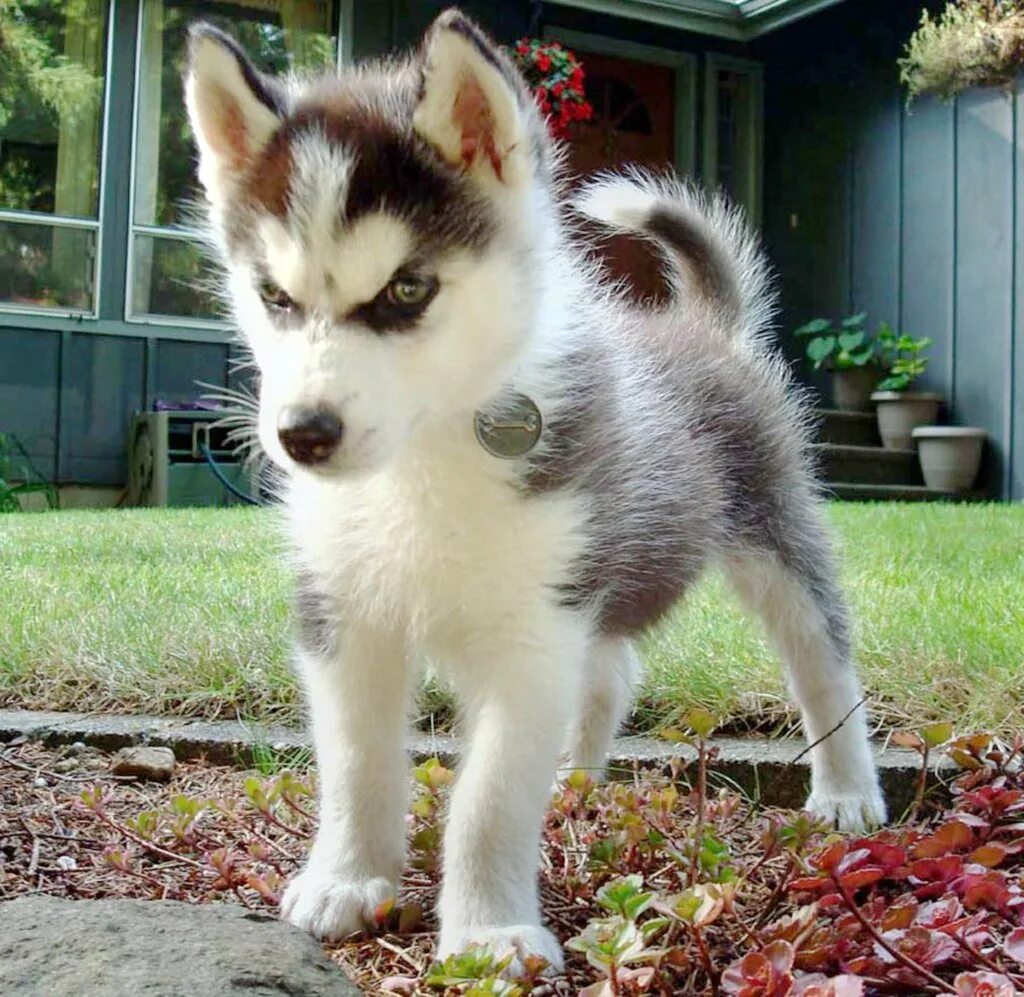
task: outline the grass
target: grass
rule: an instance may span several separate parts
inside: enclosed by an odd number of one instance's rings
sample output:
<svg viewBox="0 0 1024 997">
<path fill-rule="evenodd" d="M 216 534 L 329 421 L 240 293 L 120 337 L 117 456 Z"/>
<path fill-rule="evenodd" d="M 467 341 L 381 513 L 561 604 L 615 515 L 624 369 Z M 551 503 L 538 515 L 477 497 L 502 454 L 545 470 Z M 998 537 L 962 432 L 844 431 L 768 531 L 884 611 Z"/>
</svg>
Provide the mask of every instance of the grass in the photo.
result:
<svg viewBox="0 0 1024 997">
<path fill-rule="evenodd" d="M 124 710 L 283 720 L 298 718 L 301 698 L 289 665 L 289 578 L 278 556 L 282 545 L 272 514 L 257 509 L 40 513 L 0 517 L 0 703 L 52 709 Z M 864 505 L 835 503 L 829 510 L 843 548 L 843 577 L 856 613 L 862 673 L 881 724 L 903 728 L 938 718 L 1003 732 L 1024 725 L 1024 507 L 1007 505 Z M 700 704 L 734 728 L 783 730 L 795 719 L 775 658 L 716 578 L 710 578 L 643 643 L 649 671 L 635 718 L 639 727 L 656 727 Z M 432 692 L 426 708 L 436 708 L 441 700 Z"/>
</svg>

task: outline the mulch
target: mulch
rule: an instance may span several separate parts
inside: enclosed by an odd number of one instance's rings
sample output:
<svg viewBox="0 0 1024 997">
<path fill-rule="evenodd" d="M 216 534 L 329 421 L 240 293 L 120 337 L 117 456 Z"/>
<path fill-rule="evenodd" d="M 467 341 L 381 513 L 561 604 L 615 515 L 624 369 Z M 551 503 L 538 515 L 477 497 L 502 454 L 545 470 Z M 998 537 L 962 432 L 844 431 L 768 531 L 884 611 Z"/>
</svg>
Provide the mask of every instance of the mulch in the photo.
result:
<svg viewBox="0 0 1024 997">
<path fill-rule="evenodd" d="M 179 762 L 169 783 L 137 782 L 110 774 L 111 756 L 83 745 L 51 748 L 23 739 L 0 746 L 0 901 L 37 893 L 73 899 L 102 898 L 172 899 L 193 903 L 225 902 L 272 910 L 288 877 L 298 869 L 315 827 L 313 799 L 290 799 L 260 812 L 259 792 L 275 784 L 275 778 L 201 761 Z M 431 993 L 420 980 L 433 962 L 436 924 L 432 913 L 437 895 L 436 830 L 410 816 L 411 868 L 401 887 L 400 907 L 389 916 L 386 933 L 355 937 L 325 950 L 358 985 L 371 992 Z M 550 815 L 542 855 L 541 888 L 546 921 L 563 942 L 579 933 L 594 914 L 593 886 L 586 886 L 590 847 L 599 834 L 595 826 L 565 815 Z M 566 975 L 552 981 L 538 981 L 533 993 L 539 996 L 575 994 L 596 978 L 582 955 L 569 952 Z M 757 851 L 763 816 L 741 810 L 726 815 L 733 849 Z M 768 901 L 780 880 L 777 860 L 761 866 L 750 889 Z M 648 887 L 670 889 L 679 867 L 672 863 L 644 871 Z M 719 938 L 726 963 L 734 955 L 733 941 Z M 693 817 L 680 808 L 680 832 Z M 201 819 L 188 819 L 200 800 Z"/>
</svg>

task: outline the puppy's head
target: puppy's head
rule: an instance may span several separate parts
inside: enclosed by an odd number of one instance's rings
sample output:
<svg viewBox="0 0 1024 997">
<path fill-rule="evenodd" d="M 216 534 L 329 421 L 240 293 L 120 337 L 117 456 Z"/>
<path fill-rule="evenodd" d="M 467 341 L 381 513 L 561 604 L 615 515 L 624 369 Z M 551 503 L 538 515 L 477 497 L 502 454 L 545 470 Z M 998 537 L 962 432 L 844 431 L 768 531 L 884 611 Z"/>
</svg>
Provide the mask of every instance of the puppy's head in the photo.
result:
<svg viewBox="0 0 1024 997">
<path fill-rule="evenodd" d="M 268 454 L 286 468 L 324 475 L 377 469 L 398 452 L 420 426 L 469 413 L 499 388 L 528 341 L 533 324 L 537 226 L 543 224 L 552 159 L 543 123 L 513 67 L 476 26 L 455 10 L 437 19 L 417 53 L 403 62 L 378 64 L 315 81 L 282 80 L 262 77 L 233 40 L 206 24 L 193 26 L 185 84 L 188 111 L 199 149 L 199 174 L 227 271 L 231 307 L 261 372 L 260 439 Z"/>
</svg>

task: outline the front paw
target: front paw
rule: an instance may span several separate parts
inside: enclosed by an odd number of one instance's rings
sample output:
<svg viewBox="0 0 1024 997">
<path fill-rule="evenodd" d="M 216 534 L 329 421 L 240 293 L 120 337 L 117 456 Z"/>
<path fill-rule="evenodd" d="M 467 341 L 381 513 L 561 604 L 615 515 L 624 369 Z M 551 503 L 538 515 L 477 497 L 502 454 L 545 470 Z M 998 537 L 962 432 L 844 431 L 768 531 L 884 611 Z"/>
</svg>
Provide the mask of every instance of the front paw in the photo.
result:
<svg viewBox="0 0 1024 997">
<path fill-rule="evenodd" d="M 525 974 L 526 960 L 531 957 L 541 957 L 548 965 L 544 975 L 554 975 L 563 971 L 564 961 L 561 945 L 550 931 L 537 925 L 524 924 L 490 928 L 449 928 L 443 926 L 438 946 L 438 958 L 442 959 L 474 947 L 486 947 L 498 960 L 510 955 L 512 959 L 503 974 L 515 977 Z"/>
<path fill-rule="evenodd" d="M 853 833 L 860 833 L 877 828 L 885 824 L 887 819 L 887 807 L 877 786 L 871 786 L 861 790 L 843 791 L 826 788 L 813 790 L 804 808 L 842 831 Z"/>
<path fill-rule="evenodd" d="M 290 923 L 307 931 L 320 940 L 335 940 L 375 926 L 375 913 L 381 903 L 396 896 L 394 884 L 382 877 L 365 879 L 343 878 L 322 870 L 308 867 L 292 879 L 281 900 L 281 916 Z"/>
</svg>

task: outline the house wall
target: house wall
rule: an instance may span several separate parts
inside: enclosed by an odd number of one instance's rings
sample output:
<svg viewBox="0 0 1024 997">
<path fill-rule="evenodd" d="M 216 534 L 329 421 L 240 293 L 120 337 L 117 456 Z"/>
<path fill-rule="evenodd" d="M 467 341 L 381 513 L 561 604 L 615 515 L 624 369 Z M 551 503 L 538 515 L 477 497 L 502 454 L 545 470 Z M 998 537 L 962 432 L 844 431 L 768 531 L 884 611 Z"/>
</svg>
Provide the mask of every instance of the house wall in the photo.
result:
<svg viewBox="0 0 1024 997">
<path fill-rule="evenodd" d="M 901 0 L 851 0 L 766 37 L 751 48 L 765 64 L 765 239 L 781 281 L 783 334 L 812 317 L 868 310 L 872 324 L 886 319 L 903 331 L 935 340 L 925 387 L 944 393 L 952 422 L 983 426 L 989 434 L 982 484 L 995 496 L 1024 499 L 1024 254 L 1024 121 L 1021 84 L 1011 92 L 985 90 L 964 94 L 948 105 L 928 98 L 905 108 L 895 61 L 916 24 L 920 3 Z"/>
<path fill-rule="evenodd" d="M 132 120 L 139 0 L 119 0 L 114 6 L 113 43 L 108 71 L 109 104 L 103 235 L 101 250 L 99 312 L 96 318 L 20 313 L 0 307 L 0 432 L 13 432 L 26 447 L 39 472 L 54 482 L 119 487 L 127 480 L 127 431 L 131 413 L 160 399 L 186 401 L 203 392 L 196 382 L 222 385 L 230 382 L 231 333 L 227 330 L 125 320 L 129 202 L 127 168 L 132 156 Z M 356 58 L 381 54 L 414 43 L 450 0 L 354 0 L 342 4 L 341 25 L 352 32 L 342 46 Z M 545 2 L 539 28 L 550 25 L 662 48 L 743 55 L 739 44 Z M 530 28 L 531 4 L 492 0 L 462 0 L 461 6 L 501 40 L 514 40 Z"/>
<path fill-rule="evenodd" d="M 231 333 L 223 328 L 192 328 L 124 320 L 129 214 L 127 167 L 131 160 L 135 47 L 140 6 L 137 0 L 121 0 L 113 6 L 113 31 L 108 74 L 107 167 L 104 178 L 104 215 L 99 274 L 99 311 L 97 317 L 27 314 L 0 307 L 0 432 L 13 433 L 25 447 L 39 472 L 53 482 L 110 487 L 121 487 L 127 479 L 127 431 L 131 413 L 160 399 L 187 401 L 203 391 L 196 380 L 224 386 L 230 382 Z"/>
</svg>

